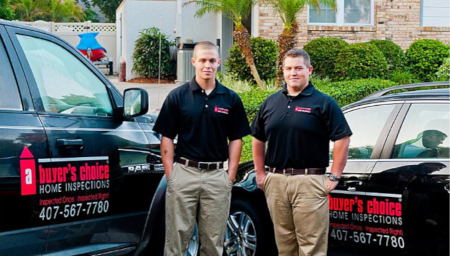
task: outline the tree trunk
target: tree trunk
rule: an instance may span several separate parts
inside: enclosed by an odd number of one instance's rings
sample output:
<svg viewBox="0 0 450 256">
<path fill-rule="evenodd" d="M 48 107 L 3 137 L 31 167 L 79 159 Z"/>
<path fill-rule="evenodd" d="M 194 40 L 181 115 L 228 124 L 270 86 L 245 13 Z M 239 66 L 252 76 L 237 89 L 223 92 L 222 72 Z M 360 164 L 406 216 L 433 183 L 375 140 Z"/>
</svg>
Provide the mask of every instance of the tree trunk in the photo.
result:
<svg viewBox="0 0 450 256">
<path fill-rule="evenodd" d="M 276 80 L 275 87 L 278 88 L 282 85 L 284 77 L 283 76 L 283 60 L 284 56 L 287 52 L 295 47 L 295 38 L 297 34 L 297 28 L 298 26 L 296 22 L 292 23 L 291 28 L 285 28 L 281 34 L 279 35 L 277 40 L 278 46 L 277 69 L 277 76 Z"/>
<path fill-rule="evenodd" d="M 264 86 L 258 72 L 252 55 L 250 41 L 250 35 L 245 27 L 241 25 L 236 25 L 233 34 L 233 36 L 236 41 L 236 42 L 240 47 L 245 57 L 246 61 L 246 62 L 249 66 L 252 74 L 256 82 L 261 89 L 264 89 Z"/>
</svg>

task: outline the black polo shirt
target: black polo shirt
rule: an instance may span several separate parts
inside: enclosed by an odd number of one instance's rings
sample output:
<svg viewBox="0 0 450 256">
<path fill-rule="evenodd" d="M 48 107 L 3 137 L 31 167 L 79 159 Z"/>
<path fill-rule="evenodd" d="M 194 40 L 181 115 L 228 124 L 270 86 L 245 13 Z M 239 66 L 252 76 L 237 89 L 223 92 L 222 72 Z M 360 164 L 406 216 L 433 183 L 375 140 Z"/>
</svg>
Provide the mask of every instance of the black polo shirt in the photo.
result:
<svg viewBox="0 0 450 256">
<path fill-rule="evenodd" d="M 270 167 L 283 168 L 320 168 L 329 166 L 329 146 L 330 140 L 335 141 L 352 133 L 339 106 L 333 98 L 315 89 L 313 85 L 311 83 L 298 95 L 294 97 L 289 96 L 286 87 L 281 91 L 269 96 L 263 103 L 252 125 L 252 135 L 257 139 L 268 143 L 265 159 L 265 165 Z"/>
<path fill-rule="evenodd" d="M 153 130 L 163 136 L 173 139 L 178 135 L 178 142 L 175 152 L 178 157 L 184 157 L 191 160 L 206 162 L 224 161 L 228 159 L 228 141 L 239 139 L 251 133 L 249 125 L 242 102 L 238 95 L 233 91 L 225 87 L 216 80 L 216 87 L 208 96 L 204 91 L 197 83 L 194 77 L 190 82 L 184 84 L 170 92 L 163 105 Z"/>
</svg>

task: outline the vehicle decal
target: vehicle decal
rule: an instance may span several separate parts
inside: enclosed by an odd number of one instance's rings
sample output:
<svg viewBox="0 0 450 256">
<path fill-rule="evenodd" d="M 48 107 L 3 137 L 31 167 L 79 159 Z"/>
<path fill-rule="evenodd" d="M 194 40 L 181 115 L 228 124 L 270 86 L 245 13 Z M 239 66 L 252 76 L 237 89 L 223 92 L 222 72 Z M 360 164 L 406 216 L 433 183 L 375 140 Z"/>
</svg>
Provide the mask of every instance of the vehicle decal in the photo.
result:
<svg viewBox="0 0 450 256">
<path fill-rule="evenodd" d="M 29 149 L 25 146 L 20 157 L 21 183 L 21 196 L 28 196 L 36 195 L 36 202 L 39 214 L 35 215 L 42 221 L 58 221 L 65 220 L 69 218 L 82 219 L 86 218 L 92 215 L 106 214 L 109 210 L 110 206 L 110 194 L 109 190 L 110 186 L 110 171 L 109 160 L 107 156 L 89 157 L 51 158 L 35 159 Z"/>
<path fill-rule="evenodd" d="M 403 211 L 402 194 L 380 193 L 350 192 L 344 191 L 334 191 L 329 196 L 330 234 L 329 232 L 330 239 L 341 241 L 347 243 L 353 243 L 361 245 L 401 249 L 405 248 Z"/>
</svg>

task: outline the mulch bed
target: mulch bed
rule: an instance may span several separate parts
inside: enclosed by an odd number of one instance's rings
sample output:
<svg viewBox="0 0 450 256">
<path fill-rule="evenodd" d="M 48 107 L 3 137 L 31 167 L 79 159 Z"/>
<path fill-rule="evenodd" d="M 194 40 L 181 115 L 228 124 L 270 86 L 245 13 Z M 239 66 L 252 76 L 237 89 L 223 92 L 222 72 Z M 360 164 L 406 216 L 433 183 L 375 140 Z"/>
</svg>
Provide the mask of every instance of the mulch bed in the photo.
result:
<svg viewBox="0 0 450 256">
<path fill-rule="evenodd" d="M 152 78 L 138 77 L 140 78 L 135 78 L 128 81 L 126 82 L 135 83 L 144 83 L 157 84 L 158 82 L 158 78 Z M 161 78 L 160 81 L 161 84 L 175 84 L 175 77 L 170 77 L 172 78 Z"/>
</svg>

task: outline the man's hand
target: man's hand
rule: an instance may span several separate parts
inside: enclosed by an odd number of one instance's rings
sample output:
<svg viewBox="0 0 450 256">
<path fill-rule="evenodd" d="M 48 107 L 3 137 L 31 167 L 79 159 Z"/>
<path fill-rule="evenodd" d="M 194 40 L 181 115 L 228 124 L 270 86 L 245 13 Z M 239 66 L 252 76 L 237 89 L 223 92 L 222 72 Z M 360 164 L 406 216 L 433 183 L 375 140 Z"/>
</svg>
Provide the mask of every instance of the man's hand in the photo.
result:
<svg viewBox="0 0 450 256">
<path fill-rule="evenodd" d="M 255 164 L 256 180 L 257 184 L 262 191 L 265 179 L 267 175 L 265 171 L 264 159 L 265 155 L 265 142 L 259 140 L 255 138 L 252 139 L 253 156 L 254 166 Z"/>
<path fill-rule="evenodd" d="M 161 147 L 161 156 L 165 172 L 166 177 L 166 181 L 168 181 L 170 175 L 173 170 L 174 158 L 174 144 L 172 139 L 162 136 L 160 147 Z"/>
<path fill-rule="evenodd" d="M 267 176 L 267 174 L 264 170 L 264 172 L 256 172 L 256 181 L 258 186 L 262 191 L 263 189 L 264 182 Z"/>
<path fill-rule="evenodd" d="M 326 187 L 328 188 L 328 192 L 330 192 L 335 189 L 339 182 L 337 181 L 329 181 L 331 180 L 327 177 L 325 181 Z"/>
</svg>

